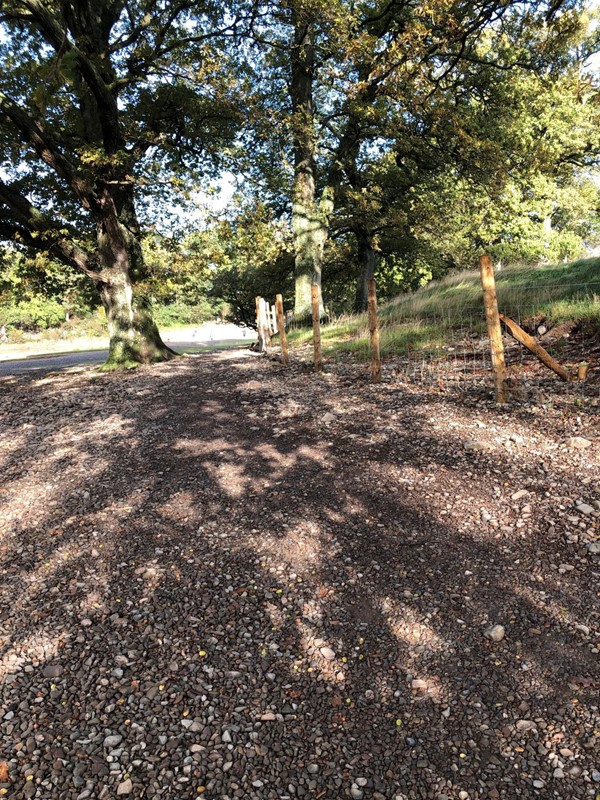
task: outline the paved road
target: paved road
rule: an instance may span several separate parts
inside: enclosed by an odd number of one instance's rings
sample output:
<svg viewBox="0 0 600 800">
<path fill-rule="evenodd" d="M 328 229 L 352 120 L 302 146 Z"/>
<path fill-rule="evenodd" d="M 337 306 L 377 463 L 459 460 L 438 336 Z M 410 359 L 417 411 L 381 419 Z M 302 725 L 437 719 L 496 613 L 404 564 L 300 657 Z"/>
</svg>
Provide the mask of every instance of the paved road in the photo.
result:
<svg viewBox="0 0 600 800">
<path fill-rule="evenodd" d="M 42 357 L 34 356 L 24 359 L 0 362 L 0 377 L 16 376 L 31 373 L 40 374 L 77 368 L 82 366 L 103 363 L 107 358 L 108 350 L 97 350 L 95 351 L 83 351 Z M 229 346 L 240 346 L 249 344 L 253 338 L 249 335 L 247 339 L 234 340 L 229 338 L 223 339 L 196 340 L 187 342 L 176 342 L 168 341 L 169 346 L 178 352 L 209 352 L 214 349 L 219 349 Z"/>
</svg>

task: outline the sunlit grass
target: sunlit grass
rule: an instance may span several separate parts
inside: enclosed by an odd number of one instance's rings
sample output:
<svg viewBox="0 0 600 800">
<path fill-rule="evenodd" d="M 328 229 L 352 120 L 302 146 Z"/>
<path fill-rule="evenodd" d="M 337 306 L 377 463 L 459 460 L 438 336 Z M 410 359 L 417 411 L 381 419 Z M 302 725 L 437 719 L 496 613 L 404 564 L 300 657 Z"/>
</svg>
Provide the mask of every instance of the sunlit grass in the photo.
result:
<svg viewBox="0 0 600 800">
<path fill-rule="evenodd" d="M 464 271 L 449 276 L 413 293 L 400 296 L 380 306 L 381 347 L 382 355 L 403 354 L 413 350 L 434 351 L 448 344 L 450 339 L 470 333 L 484 333 L 485 327 L 479 271 Z M 495 273 L 499 307 L 506 314 L 520 321 L 534 318 L 552 325 L 568 321 L 582 320 L 600 327 L 600 259 L 587 259 L 565 264 L 536 267 L 510 267 Z M 331 324 L 321 326 L 322 351 L 331 357 L 350 353 L 361 359 L 369 359 L 369 343 L 368 322 L 366 314 L 343 317 Z M 289 331 L 288 337 L 293 347 L 312 343 L 312 329 L 305 328 Z"/>
</svg>

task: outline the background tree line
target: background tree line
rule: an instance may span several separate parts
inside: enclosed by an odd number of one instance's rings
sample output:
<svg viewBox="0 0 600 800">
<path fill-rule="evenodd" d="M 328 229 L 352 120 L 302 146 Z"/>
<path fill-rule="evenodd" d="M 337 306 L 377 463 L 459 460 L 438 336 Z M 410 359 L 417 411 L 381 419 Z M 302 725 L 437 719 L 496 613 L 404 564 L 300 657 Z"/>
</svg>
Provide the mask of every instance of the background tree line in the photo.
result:
<svg viewBox="0 0 600 800">
<path fill-rule="evenodd" d="M 0 78 L 0 235 L 3 239 L 0 308 L 8 323 L 43 326 L 102 305 L 109 324 L 112 365 L 170 358 L 155 323 L 198 321 L 225 310 L 235 319 L 252 325 L 255 295 L 281 291 L 299 318 L 308 312 L 310 282 L 321 284 L 324 305 L 334 311 L 364 308 L 366 279 L 376 274 L 382 297 L 413 289 L 454 268 L 468 267 L 484 247 L 500 260 L 534 262 L 575 257 L 598 241 L 598 192 L 595 169 L 599 149 L 598 84 L 585 65 L 596 49 L 596 28 L 589 9 L 578 2 L 524 3 L 511 1 L 312 0 L 213 2 L 6 0 L 1 3 Z M 228 210 L 199 219 L 190 213 L 195 191 L 216 181 L 224 170 L 235 177 L 236 194 Z"/>
</svg>

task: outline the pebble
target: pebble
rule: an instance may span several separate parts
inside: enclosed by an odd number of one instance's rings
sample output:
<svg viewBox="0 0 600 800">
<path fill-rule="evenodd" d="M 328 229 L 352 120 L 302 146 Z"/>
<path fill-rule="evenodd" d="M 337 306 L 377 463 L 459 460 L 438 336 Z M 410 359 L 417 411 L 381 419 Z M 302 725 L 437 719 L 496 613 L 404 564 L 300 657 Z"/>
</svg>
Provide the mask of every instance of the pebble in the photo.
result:
<svg viewBox="0 0 600 800">
<path fill-rule="evenodd" d="M 464 449 L 470 452 L 487 452 L 493 450 L 493 447 L 490 443 L 478 440 L 466 440 L 463 444 Z"/>
<path fill-rule="evenodd" d="M 571 449 L 586 449 L 591 446 L 592 442 L 584 437 L 578 436 L 568 438 L 566 444 Z"/>
<path fill-rule="evenodd" d="M 484 636 L 489 639 L 493 641 L 498 642 L 502 641 L 505 637 L 506 632 L 504 626 L 497 624 L 487 628 L 484 632 Z"/>
<path fill-rule="evenodd" d="M 580 503 L 576 505 L 576 510 L 585 515 L 590 515 L 594 513 L 595 509 L 591 505 L 584 503 Z"/>
<path fill-rule="evenodd" d="M 131 779 L 128 778 L 117 786 L 117 794 L 118 796 L 130 794 L 133 789 L 133 785 Z"/>
<path fill-rule="evenodd" d="M 529 491 L 524 489 L 521 489 L 514 493 L 511 497 L 512 501 L 516 501 L 524 497 L 529 495 Z"/>
<path fill-rule="evenodd" d="M 103 744 L 104 744 L 104 748 L 109 750 L 113 749 L 119 745 L 123 739 L 123 735 L 115 734 L 105 737 Z"/>
<path fill-rule="evenodd" d="M 522 719 L 524 720 L 520 720 L 516 723 L 516 727 L 519 732 L 526 732 L 537 729 L 536 723 L 531 720 L 526 720 Z"/>
<path fill-rule="evenodd" d="M 335 651 L 328 647 L 321 647 L 320 652 L 323 657 L 328 660 L 333 660 L 335 657 Z"/>
<path fill-rule="evenodd" d="M 589 553 L 592 554 L 600 554 L 600 542 L 591 542 L 593 543 L 588 544 L 587 548 Z"/>
<path fill-rule="evenodd" d="M 61 676 L 63 672 L 63 668 L 61 665 L 53 664 L 49 664 L 44 667 L 43 672 L 43 676 L 47 678 L 57 678 Z"/>
</svg>

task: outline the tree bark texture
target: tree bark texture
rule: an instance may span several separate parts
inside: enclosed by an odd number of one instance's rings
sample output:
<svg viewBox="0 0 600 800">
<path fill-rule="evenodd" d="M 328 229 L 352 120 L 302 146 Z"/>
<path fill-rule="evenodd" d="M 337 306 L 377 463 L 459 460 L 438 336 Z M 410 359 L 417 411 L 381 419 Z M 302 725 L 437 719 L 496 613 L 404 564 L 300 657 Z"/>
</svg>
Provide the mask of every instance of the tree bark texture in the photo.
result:
<svg viewBox="0 0 600 800">
<path fill-rule="evenodd" d="M 105 367 L 111 369 L 168 360 L 178 355 L 162 341 L 157 327 L 153 320 L 149 301 L 136 292 L 135 284 L 146 275 L 140 242 L 140 232 L 132 198 L 128 192 L 120 191 L 116 197 L 105 191 L 101 207 L 107 211 L 105 217 L 97 222 L 97 249 L 101 278 L 97 285 L 107 318 L 109 337 L 109 354 Z"/>
<path fill-rule="evenodd" d="M 375 250 L 372 236 L 365 230 L 360 228 L 355 231 L 357 243 L 357 253 L 360 272 L 357 284 L 357 288 L 355 302 L 355 310 L 360 313 L 366 311 L 368 306 L 368 285 L 369 281 L 374 279 L 375 275 Z"/>
<path fill-rule="evenodd" d="M 292 212 L 292 225 L 295 255 L 295 316 L 309 318 L 311 311 L 311 286 L 315 283 L 319 288 L 319 302 L 322 309 L 321 281 L 323 253 L 328 234 L 328 218 L 332 210 L 332 200 L 327 189 L 319 201 L 317 195 L 317 186 L 313 90 L 315 61 L 314 22 L 310 17 L 295 9 L 293 14 L 294 40 L 292 54 L 292 65 L 291 95 L 293 114 L 294 181 Z"/>
</svg>

